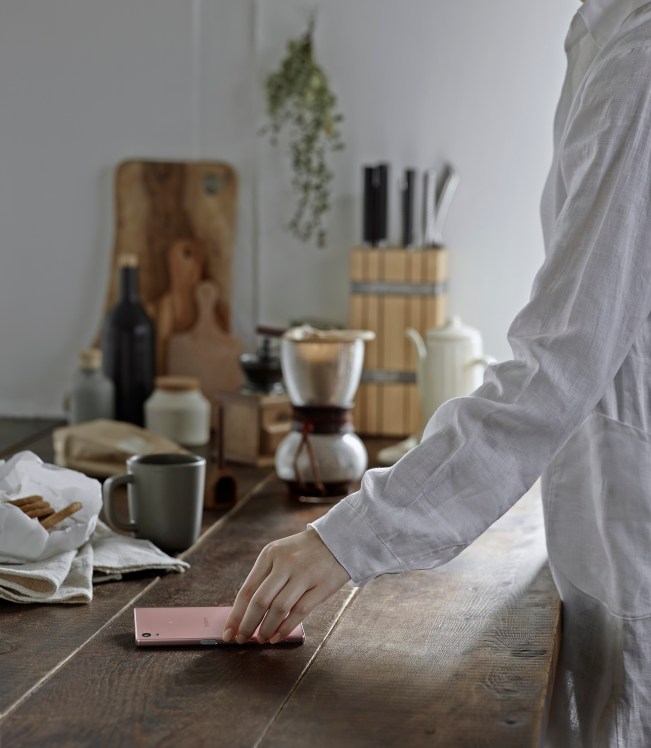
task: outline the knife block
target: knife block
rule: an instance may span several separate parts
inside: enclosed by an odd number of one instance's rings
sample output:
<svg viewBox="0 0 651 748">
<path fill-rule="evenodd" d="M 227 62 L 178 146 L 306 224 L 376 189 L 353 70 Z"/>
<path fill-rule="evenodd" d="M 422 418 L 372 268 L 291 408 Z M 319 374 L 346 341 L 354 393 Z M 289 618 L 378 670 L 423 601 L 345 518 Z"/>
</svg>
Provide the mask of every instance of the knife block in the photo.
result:
<svg viewBox="0 0 651 748">
<path fill-rule="evenodd" d="M 353 414 L 356 432 L 367 435 L 401 437 L 418 434 L 422 428 L 416 379 L 417 356 L 412 343 L 405 336 L 405 330 L 412 326 L 424 336 L 429 328 L 444 326 L 447 316 L 448 253 L 446 249 L 354 248 L 351 253 L 350 266 L 351 291 L 349 317 L 351 328 L 369 329 L 376 333 L 376 339 L 366 345 L 365 364 Z"/>
</svg>

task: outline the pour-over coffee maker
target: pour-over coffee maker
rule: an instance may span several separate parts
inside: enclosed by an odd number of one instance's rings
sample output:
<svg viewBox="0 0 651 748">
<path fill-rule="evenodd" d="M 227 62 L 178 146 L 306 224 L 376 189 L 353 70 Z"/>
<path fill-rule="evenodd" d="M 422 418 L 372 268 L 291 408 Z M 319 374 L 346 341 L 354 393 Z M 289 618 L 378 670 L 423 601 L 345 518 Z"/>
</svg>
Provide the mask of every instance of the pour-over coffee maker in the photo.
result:
<svg viewBox="0 0 651 748">
<path fill-rule="evenodd" d="M 374 339 L 375 333 L 365 330 L 317 330 L 307 325 L 287 330 L 281 340 L 281 365 L 286 389 L 292 404 L 293 418 L 292 429 L 278 446 L 275 457 L 275 465 L 278 476 L 286 483 L 290 497 L 303 502 L 334 502 L 351 492 L 365 471 L 368 461 L 367 451 L 361 440 L 354 432 L 352 420 L 352 407 L 362 372 L 365 342 Z"/>
</svg>

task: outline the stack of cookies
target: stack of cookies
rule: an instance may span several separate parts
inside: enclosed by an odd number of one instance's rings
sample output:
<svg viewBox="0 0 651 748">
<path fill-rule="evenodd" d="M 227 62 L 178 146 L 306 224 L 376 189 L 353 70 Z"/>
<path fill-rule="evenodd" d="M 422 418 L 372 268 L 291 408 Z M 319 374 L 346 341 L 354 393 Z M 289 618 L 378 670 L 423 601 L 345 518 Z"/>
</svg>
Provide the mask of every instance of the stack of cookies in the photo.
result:
<svg viewBox="0 0 651 748">
<path fill-rule="evenodd" d="M 61 522 L 81 509 L 83 505 L 79 502 L 74 502 L 59 511 L 55 511 L 48 502 L 44 500 L 42 496 L 36 495 L 24 497 L 9 501 L 8 503 L 14 505 L 29 517 L 40 522 L 42 527 L 49 530 Z"/>
</svg>

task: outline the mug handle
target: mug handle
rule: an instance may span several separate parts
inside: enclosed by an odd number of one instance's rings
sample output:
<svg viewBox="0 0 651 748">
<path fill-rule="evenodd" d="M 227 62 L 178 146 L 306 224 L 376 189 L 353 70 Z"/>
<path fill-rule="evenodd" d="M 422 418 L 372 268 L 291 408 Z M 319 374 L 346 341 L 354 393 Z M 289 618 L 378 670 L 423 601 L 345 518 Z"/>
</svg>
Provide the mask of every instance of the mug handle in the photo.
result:
<svg viewBox="0 0 651 748">
<path fill-rule="evenodd" d="M 136 524 L 131 521 L 125 523 L 118 518 L 113 511 L 113 502 L 114 490 L 121 485 L 135 482 L 133 474 L 124 474 L 111 477 L 104 482 L 102 490 L 104 512 L 109 524 L 115 528 L 127 531 L 136 531 Z"/>
</svg>

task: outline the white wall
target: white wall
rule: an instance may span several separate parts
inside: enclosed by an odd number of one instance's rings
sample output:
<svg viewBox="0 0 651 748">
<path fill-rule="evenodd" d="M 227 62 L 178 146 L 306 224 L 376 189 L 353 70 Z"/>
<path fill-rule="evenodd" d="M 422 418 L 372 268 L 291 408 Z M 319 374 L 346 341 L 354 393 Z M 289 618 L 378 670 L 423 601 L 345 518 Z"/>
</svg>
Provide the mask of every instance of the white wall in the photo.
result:
<svg viewBox="0 0 651 748">
<path fill-rule="evenodd" d="M 316 54 L 329 74 L 345 115 L 346 152 L 337 161 L 329 249 L 319 250 L 298 244 L 282 229 L 291 209 L 281 155 L 256 135 L 263 113 L 262 82 L 267 71 L 279 61 L 287 37 L 302 32 L 307 16 L 305 3 L 291 0 L 0 0 L 0 414 L 59 414 L 62 395 L 75 364 L 76 351 L 90 342 L 100 322 L 112 244 L 111 170 L 126 157 L 225 159 L 240 172 L 240 201 L 235 282 L 235 328 L 251 344 L 255 322 L 284 324 L 292 316 L 312 314 L 346 320 L 348 248 L 360 238 L 360 164 L 381 159 L 391 161 L 395 174 L 407 164 L 422 167 L 452 160 L 464 176 L 447 225 L 452 262 L 451 307 L 484 332 L 487 350 L 501 359 L 509 355 L 504 335 L 510 319 L 525 300 L 533 274 L 542 257 L 536 204 L 551 151 L 551 120 L 564 66 L 562 41 L 574 5 L 566 0 L 549 0 L 535 4 L 506 0 L 324 0 L 319 6 Z"/>
</svg>

